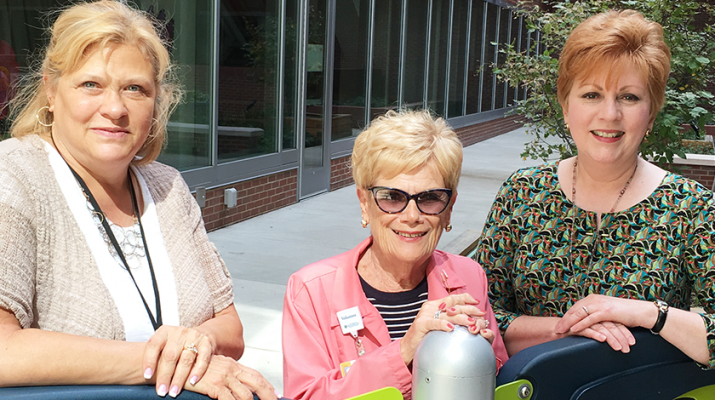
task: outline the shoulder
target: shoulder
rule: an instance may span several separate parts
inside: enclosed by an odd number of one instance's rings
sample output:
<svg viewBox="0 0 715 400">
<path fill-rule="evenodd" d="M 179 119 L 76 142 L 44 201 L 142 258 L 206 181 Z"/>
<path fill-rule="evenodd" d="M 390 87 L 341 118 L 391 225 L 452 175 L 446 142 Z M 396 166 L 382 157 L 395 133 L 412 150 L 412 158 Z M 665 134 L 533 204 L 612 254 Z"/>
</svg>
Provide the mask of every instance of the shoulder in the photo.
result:
<svg viewBox="0 0 715 400">
<path fill-rule="evenodd" d="M 668 172 L 658 188 L 651 197 L 658 199 L 667 198 L 672 200 L 667 203 L 677 206 L 680 205 L 687 207 L 692 206 L 692 203 L 697 201 L 708 202 L 712 202 L 713 198 L 713 192 L 705 187 L 697 181 L 690 179 L 674 173 Z"/>
<path fill-rule="evenodd" d="M 341 268 L 354 267 L 354 261 L 356 254 L 361 246 L 358 247 L 349 251 L 308 265 L 291 275 L 288 285 L 288 292 L 296 296 L 302 289 L 312 290 L 334 285 L 338 272 Z"/>
<path fill-rule="evenodd" d="M 144 178 L 151 193 L 159 199 L 163 199 L 171 193 L 178 193 L 184 195 L 189 192 L 188 187 L 184 181 L 179 171 L 172 167 L 155 161 L 147 165 L 137 167 L 137 169 Z"/>
<path fill-rule="evenodd" d="M 47 158 L 44 149 L 44 141 L 36 135 L 31 135 L 21 138 L 11 138 L 1 141 L 0 142 L 0 163 L 6 164 L 9 163 L 17 163 L 18 160 L 23 163 L 27 163 L 29 158 L 37 158 L 42 157 Z"/>
<path fill-rule="evenodd" d="M 554 187 L 558 181 L 558 161 L 548 163 L 536 166 L 523 168 L 516 171 L 503 183 L 503 188 L 528 187 Z"/>
</svg>

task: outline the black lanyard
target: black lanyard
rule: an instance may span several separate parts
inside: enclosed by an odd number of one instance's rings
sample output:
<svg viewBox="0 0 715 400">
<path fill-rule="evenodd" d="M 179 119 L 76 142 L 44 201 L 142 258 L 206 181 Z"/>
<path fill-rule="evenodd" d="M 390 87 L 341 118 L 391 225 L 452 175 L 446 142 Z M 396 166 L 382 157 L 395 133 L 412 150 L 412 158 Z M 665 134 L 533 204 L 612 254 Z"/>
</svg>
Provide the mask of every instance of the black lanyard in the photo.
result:
<svg viewBox="0 0 715 400">
<path fill-rule="evenodd" d="M 106 217 L 102 211 L 93 195 L 82 178 L 68 165 L 68 166 L 79 183 L 85 195 L 93 207 L 100 217 L 102 225 L 114 248 L 119 257 L 124 264 L 140 296 L 155 331 L 163 324 L 162 317 L 160 300 L 158 287 L 144 232 L 138 208 L 134 189 L 129 171 L 127 171 L 130 192 L 134 210 L 138 221 L 147 260 L 151 276 L 155 298 L 156 318 L 153 315 L 142 293 L 137 284 L 130 267 L 109 225 Z"/>
</svg>

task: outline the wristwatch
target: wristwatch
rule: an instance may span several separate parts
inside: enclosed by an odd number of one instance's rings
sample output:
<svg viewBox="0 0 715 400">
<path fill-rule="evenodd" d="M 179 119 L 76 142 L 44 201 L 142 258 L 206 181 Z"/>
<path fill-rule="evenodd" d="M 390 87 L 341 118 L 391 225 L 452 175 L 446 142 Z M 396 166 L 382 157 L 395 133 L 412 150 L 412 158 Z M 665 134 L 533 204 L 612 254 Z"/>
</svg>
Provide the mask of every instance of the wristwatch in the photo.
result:
<svg viewBox="0 0 715 400">
<path fill-rule="evenodd" d="M 658 335 L 664 326 L 666 320 L 669 307 L 668 303 L 661 300 L 655 300 L 654 303 L 658 310 L 658 316 L 655 325 L 650 330 L 651 334 Z"/>
</svg>

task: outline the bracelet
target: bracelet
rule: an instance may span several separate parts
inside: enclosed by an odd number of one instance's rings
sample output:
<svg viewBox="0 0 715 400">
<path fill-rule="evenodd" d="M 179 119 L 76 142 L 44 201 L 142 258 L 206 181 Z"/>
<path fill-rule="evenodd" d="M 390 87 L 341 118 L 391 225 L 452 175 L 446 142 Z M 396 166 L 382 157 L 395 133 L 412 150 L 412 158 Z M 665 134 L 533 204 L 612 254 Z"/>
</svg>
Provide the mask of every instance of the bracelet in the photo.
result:
<svg viewBox="0 0 715 400">
<path fill-rule="evenodd" d="M 658 316 L 655 325 L 650 330 L 651 334 L 658 335 L 664 326 L 667 316 L 669 305 L 665 302 L 661 300 L 655 300 L 654 303 L 658 310 Z"/>
</svg>

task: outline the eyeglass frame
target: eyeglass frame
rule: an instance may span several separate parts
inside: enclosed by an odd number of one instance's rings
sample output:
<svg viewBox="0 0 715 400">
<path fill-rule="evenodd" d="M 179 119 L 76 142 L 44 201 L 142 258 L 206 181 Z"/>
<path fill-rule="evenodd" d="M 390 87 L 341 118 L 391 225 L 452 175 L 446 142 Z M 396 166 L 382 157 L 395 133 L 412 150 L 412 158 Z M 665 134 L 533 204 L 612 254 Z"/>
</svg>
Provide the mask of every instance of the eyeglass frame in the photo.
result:
<svg viewBox="0 0 715 400">
<path fill-rule="evenodd" d="M 415 194 L 411 194 L 403 190 L 395 188 L 382 186 L 375 186 L 366 189 L 371 192 L 376 205 L 383 212 L 389 214 L 398 214 L 403 212 L 409 205 L 410 201 L 414 200 L 417 208 L 422 214 L 429 215 L 439 215 L 445 211 L 449 207 L 453 194 L 453 190 L 446 188 L 439 188 L 426 190 Z M 378 200 L 375 195 L 375 190 L 393 190 L 402 193 L 407 199 L 402 209 L 398 211 L 386 211 L 379 205 Z M 441 192 L 446 193 L 448 197 L 444 207 L 439 213 L 428 213 L 423 211 L 420 207 L 418 200 L 420 196 L 432 192 Z"/>
</svg>

